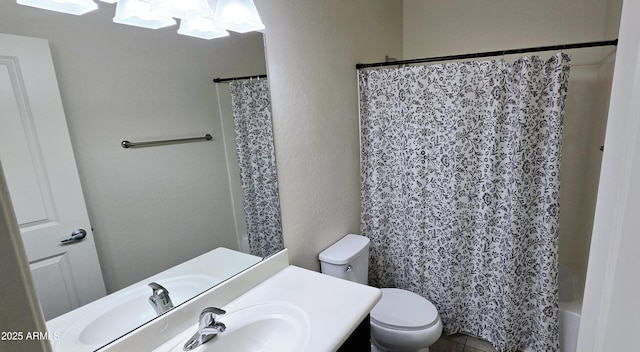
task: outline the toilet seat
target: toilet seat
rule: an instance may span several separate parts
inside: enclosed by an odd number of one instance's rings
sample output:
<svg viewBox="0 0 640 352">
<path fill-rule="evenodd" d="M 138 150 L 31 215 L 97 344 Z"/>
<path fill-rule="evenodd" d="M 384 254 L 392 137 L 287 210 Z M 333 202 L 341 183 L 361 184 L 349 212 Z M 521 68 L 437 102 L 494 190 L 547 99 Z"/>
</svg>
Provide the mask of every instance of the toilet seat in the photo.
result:
<svg viewBox="0 0 640 352">
<path fill-rule="evenodd" d="M 427 329 L 438 323 L 439 319 L 436 307 L 426 299 L 410 291 L 394 288 L 382 288 L 382 297 L 379 302 L 375 305 L 370 314 L 371 322 L 390 329 L 405 330 L 416 330 Z"/>
</svg>

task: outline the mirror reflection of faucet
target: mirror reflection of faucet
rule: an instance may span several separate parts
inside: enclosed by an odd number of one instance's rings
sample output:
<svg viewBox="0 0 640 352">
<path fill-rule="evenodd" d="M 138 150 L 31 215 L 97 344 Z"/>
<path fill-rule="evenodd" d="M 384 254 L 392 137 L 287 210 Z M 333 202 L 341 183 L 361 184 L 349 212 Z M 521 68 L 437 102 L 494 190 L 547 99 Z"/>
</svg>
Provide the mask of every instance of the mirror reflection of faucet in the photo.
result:
<svg viewBox="0 0 640 352">
<path fill-rule="evenodd" d="M 199 321 L 198 330 L 185 344 L 183 348 L 184 351 L 190 351 L 204 344 L 213 338 L 219 333 L 224 332 L 226 328 L 225 324 L 215 321 L 220 316 L 226 314 L 226 312 L 220 308 L 208 307 L 203 309 L 200 315 Z"/>
<path fill-rule="evenodd" d="M 147 285 L 152 288 L 153 291 L 152 296 L 149 297 L 149 301 L 152 306 L 157 314 L 159 315 L 169 310 L 174 307 L 169 295 L 169 291 L 161 285 L 155 282 L 152 282 Z"/>
</svg>

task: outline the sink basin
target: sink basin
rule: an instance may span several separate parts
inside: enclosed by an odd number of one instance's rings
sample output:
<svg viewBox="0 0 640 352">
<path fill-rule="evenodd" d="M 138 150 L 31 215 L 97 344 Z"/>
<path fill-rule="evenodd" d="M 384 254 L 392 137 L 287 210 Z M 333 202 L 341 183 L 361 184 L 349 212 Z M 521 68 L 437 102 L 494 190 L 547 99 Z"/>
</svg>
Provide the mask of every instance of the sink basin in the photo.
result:
<svg viewBox="0 0 640 352">
<path fill-rule="evenodd" d="M 229 311 L 217 320 L 226 325 L 226 330 L 203 345 L 192 351 L 196 352 L 229 351 L 239 352 L 250 351 L 273 352 L 294 352 L 305 351 L 309 336 L 310 326 L 308 315 L 295 305 L 283 302 L 269 302 Z M 185 343 L 190 339 L 197 330 L 199 324 L 195 323 L 194 325 L 158 348 L 153 352 L 181 352 Z"/>
<path fill-rule="evenodd" d="M 157 316 L 153 308 L 147 300 L 152 291 L 148 286 L 142 285 L 130 289 L 126 289 L 107 296 L 95 302 L 92 309 L 61 332 L 59 338 L 54 346 L 57 351 L 71 351 L 75 348 L 82 347 L 86 350 L 93 350 L 115 339 L 149 321 Z M 184 275 L 155 281 L 163 286 L 169 291 L 172 302 L 176 306 L 209 288 L 217 282 L 213 277 L 202 275 Z"/>
</svg>

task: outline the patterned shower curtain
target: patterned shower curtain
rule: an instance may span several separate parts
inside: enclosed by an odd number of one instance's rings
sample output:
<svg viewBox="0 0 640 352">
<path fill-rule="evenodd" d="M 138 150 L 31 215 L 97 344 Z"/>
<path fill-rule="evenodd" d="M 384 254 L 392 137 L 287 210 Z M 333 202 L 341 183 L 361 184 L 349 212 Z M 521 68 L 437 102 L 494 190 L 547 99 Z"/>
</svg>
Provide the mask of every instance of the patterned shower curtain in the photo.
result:
<svg viewBox="0 0 640 352">
<path fill-rule="evenodd" d="M 284 248 L 282 235 L 278 186 L 277 179 L 268 80 L 247 80 L 230 82 L 237 151 L 239 161 L 244 210 L 246 219 L 250 253 L 254 255 L 265 257 L 274 253 Z"/>
<path fill-rule="evenodd" d="M 560 154 L 563 115 L 570 59 L 565 54 L 557 54 L 545 62 L 537 57 L 523 57 L 511 65 L 503 60 L 441 64 L 430 66 L 364 70 L 359 73 L 362 153 L 362 234 L 371 239 L 370 284 L 382 287 L 400 287 L 417 293 L 429 299 L 438 308 L 446 333 L 464 332 L 489 340 L 499 352 L 520 350 L 528 346 L 539 352 L 558 351 L 558 320 L 557 277 Z"/>
</svg>

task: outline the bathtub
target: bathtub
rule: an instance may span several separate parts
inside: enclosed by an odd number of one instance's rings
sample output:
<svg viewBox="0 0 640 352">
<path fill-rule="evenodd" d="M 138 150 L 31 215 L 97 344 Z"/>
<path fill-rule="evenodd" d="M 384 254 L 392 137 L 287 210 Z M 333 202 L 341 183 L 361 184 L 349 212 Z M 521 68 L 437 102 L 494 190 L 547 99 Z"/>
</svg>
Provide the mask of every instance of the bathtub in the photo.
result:
<svg viewBox="0 0 640 352">
<path fill-rule="evenodd" d="M 560 352 L 576 352 L 577 342 L 581 316 L 582 300 L 581 289 L 575 272 L 568 266 L 560 264 L 559 269 L 559 323 L 560 345 Z"/>
<path fill-rule="evenodd" d="M 580 288 L 577 277 L 572 269 L 564 264 L 560 264 L 559 269 L 559 325 L 559 352 L 576 352 L 578 335 L 580 323 L 582 300 Z M 527 347 L 522 352 L 535 352 L 532 347 Z"/>
</svg>

